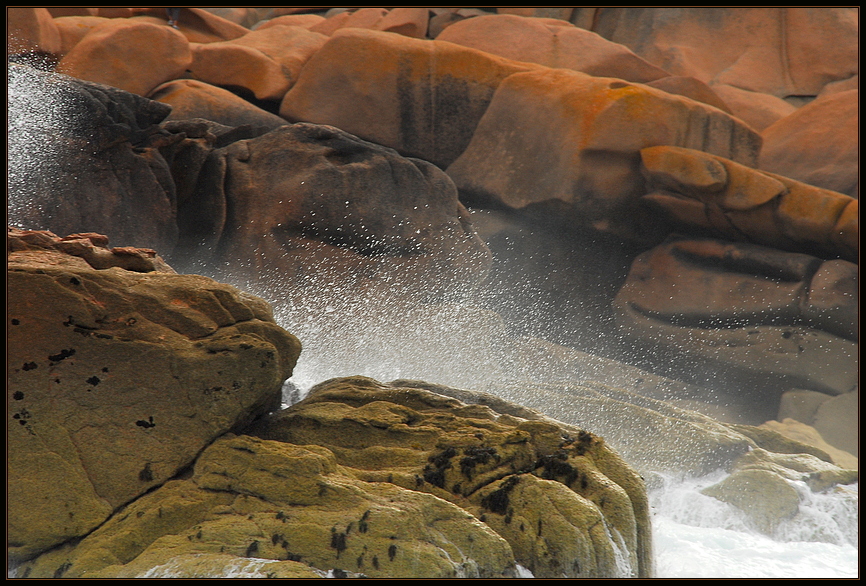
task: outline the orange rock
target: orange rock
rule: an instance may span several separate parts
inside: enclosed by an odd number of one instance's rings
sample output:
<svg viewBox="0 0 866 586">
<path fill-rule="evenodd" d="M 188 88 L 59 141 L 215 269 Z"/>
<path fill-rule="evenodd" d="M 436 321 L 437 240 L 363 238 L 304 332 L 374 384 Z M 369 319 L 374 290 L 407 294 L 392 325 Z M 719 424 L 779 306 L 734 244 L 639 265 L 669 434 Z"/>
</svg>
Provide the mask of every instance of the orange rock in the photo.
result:
<svg viewBox="0 0 866 586">
<path fill-rule="evenodd" d="M 649 86 L 676 95 L 680 95 L 710 105 L 730 114 L 733 113 L 726 103 L 719 94 L 703 82 L 692 77 L 672 76 L 668 76 L 645 83 Z"/>
<path fill-rule="evenodd" d="M 495 9 L 498 14 L 515 15 L 525 17 L 535 17 L 560 19 L 565 21 L 569 21 L 575 8 L 569 7 L 538 7 L 534 8 L 530 7 L 500 7 Z"/>
<path fill-rule="evenodd" d="M 598 8 L 594 17 L 593 30 L 610 40 L 626 45 L 638 55 L 675 75 L 693 76 L 709 84 L 726 84 L 747 90 L 771 94 L 777 97 L 815 95 L 829 82 L 850 77 L 859 70 L 859 13 L 857 7 L 772 7 L 724 8 L 702 7 Z"/>
<path fill-rule="evenodd" d="M 183 35 L 170 27 L 138 22 L 130 19 L 113 19 L 95 28 L 82 39 L 59 63 L 58 71 L 77 78 L 109 85 L 145 96 L 161 83 L 182 76 L 192 60 L 189 44 Z"/>
<path fill-rule="evenodd" d="M 54 18 L 72 16 L 97 16 L 99 9 L 95 8 L 75 7 L 69 6 L 56 6 L 47 8 L 49 12 Z"/>
<path fill-rule="evenodd" d="M 107 18 L 96 16 L 64 16 L 53 19 L 61 37 L 61 55 L 65 55 L 93 29 L 109 21 Z"/>
<path fill-rule="evenodd" d="M 508 14 L 475 17 L 452 24 L 438 36 L 437 40 L 450 42 L 490 53 L 513 60 L 535 63 L 549 67 L 570 69 L 597 76 L 622 78 L 633 82 L 647 82 L 669 76 L 667 72 L 643 60 L 626 47 L 609 41 L 595 33 L 569 25 L 561 20 L 565 26 L 551 26 L 543 19 L 530 18 Z"/>
<path fill-rule="evenodd" d="M 725 100 L 725 103 L 729 105 L 733 114 L 760 132 L 780 119 L 794 112 L 797 108 L 782 99 L 769 94 L 745 90 L 726 84 L 717 84 L 712 87 L 718 96 Z"/>
<path fill-rule="evenodd" d="M 248 33 L 249 29 L 219 16 L 201 8 L 181 8 L 178 20 L 178 28 L 187 38 L 189 42 L 202 43 L 207 43 L 231 40 L 242 36 Z M 138 19 L 155 24 L 166 25 L 168 16 L 165 8 L 138 8 L 133 16 Z M 100 11 L 100 16 L 104 15 Z"/>
<path fill-rule="evenodd" d="M 415 38 L 426 38 L 429 24 L 429 9 L 425 8 L 411 7 L 398 7 L 393 9 L 372 27 L 374 30 L 378 30 L 395 33 Z"/>
<path fill-rule="evenodd" d="M 258 107 L 229 91 L 203 82 L 187 79 L 180 79 L 165 83 L 154 90 L 148 97 L 152 99 L 172 106 L 172 111 L 167 120 L 180 120 L 196 118 L 202 118 L 228 126 L 237 127 L 245 124 L 273 128 L 287 124 L 285 120 Z"/>
<path fill-rule="evenodd" d="M 46 8 L 19 7 L 7 7 L 7 55 L 34 52 L 54 54 L 59 54 L 61 50 L 61 37 L 53 20 L 52 16 Z"/>
<path fill-rule="evenodd" d="M 308 29 L 326 20 L 323 16 L 315 14 L 289 14 L 287 15 L 279 16 L 262 22 L 254 28 L 257 30 L 262 30 L 270 27 L 279 25 L 300 26 Z"/>
<path fill-rule="evenodd" d="M 377 23 L 385 17 L 388 13 L 387 9 L 383 8 L 379 8 L 366 7 L 357 10 L 342 12 L 328 18 L 320 24 L 311 27 L 311 30 L 325 34 L 330 35 L 337 30 L 343 28 L 352 28 L 373 29 Z"/>
<path fill-rule="evenodd" d="M 826 189 L 835 191 L 859 198 L 859 90 L 853 89 L 822 97 L 799 109 L 765 129 L 762 134 L 764 141 L 760 162 L 761 169 Z"/>
<path fill-rule="evenodd" d="M 347 29 L 338 31 L 306 64 L 297 83 L 286 95 L 280 107 L 280 115 L 289 120 L 331 125 L 376 143 L 394 148 L 402 153 L 422 158 L 440 166 L 446 166 L 463 151 L 498 84 L 510 74 L 539 66 L 515 62 L 446 42 L 421 40 L 377 31 Z"/>
<path fill-rule="evenodd" d="M 301 27 L 280 25 L 254 31 L 235 40 L 208 44 L 194 44 L 191 70 L 196 79 L 220 86 L 233 86 L 247 89 L 259 99 L 268 100 L 280 100 L 294 83 L 307 60 L 324 45 L 328 37 Z"/>
<path fill-rule="evenodd" d="M 644 191 L 638 152 L 651 145 L 687 145 L 755 165 L 761 138 L 740 121 L 713 107 L 642 85 L 560 69 L 543 69 L 511 75 L 501 83 L 464 153 L 446 170 L 465 197 L 474 197 L 514 209 L 525 209 L 575 225 L 593 228 L 631 242 L 650 243 L 667 234 L 665 225 L 646 215 L 639 200 Z"/>
<path fill-rule="evenodd" d="M 648 192 L 643 199 L 665 210 L 680 231 L 712 235 L 730 240 L 750 242 L 783 250 L 857 262 L 859 237 L 856 219 L 859 201 L 840 193 L 815 187 L 777 175 L 756 170 L 723 158 L 694 150 L 667 146 L 658 146 L 641 150 L 641 156 Z"/>
</svg>

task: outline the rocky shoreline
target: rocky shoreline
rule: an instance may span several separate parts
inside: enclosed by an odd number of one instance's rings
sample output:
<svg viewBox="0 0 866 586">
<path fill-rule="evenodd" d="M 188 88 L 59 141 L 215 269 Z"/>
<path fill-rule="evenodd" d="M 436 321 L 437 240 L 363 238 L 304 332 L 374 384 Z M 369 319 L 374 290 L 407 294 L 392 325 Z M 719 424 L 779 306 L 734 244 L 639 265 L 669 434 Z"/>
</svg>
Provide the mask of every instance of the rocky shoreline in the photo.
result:
<svg viewBox="0 0 866 586">
<path fill-rule="evenodd" d="M 663 9 L 552 8 L 548 9 L 182 9 L 177 29 L 167 25 L 163 8 L 7 8 L 10 159 L 7 244 L 8 544 L 16 577 L 140 577 L 157 570 L 178 577 L 212 577 L 235 565 L 267 577 L 652 577 L 653 565 L 647 488 L 657 471 L 696 474 L 722 468 L 731 474 L 705 493 L 741 509 L 764 532 L 797 515 L 799 498 L 790 480 L 824 492 L 857 481 L 859 374 L 859 197 L 856 128 L 856 13 L 847 8 Z M 284 388 L 305 353 L 352 368 L 372 359 L 399 365 L 416 339 L 436 336 L 441 321 L 448 323 L 422 381 L 321 375 L 303 399 L 285 408 Z M 790 42 L 783 56 L 775 28 L 781 13 Z M 724 52 L 694 41 L 709 30 Z M 372 355 L 363 328 L 384 348 Z"/>
</svg>

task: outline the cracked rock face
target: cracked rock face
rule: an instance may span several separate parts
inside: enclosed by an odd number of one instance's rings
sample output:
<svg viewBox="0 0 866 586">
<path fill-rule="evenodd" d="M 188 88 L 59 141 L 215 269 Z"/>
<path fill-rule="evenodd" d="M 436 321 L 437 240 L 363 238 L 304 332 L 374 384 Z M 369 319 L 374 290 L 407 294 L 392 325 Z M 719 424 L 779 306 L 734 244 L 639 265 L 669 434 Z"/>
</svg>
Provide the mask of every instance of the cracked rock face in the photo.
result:
<svg viewBox="0 0 866 586">
<path fill-rule="evenodd" d="M 300 351 L 300 342 L 275 324 L 266 302 L 204 277 L 153 270 L 166 265 L 150 250 L 106 249 L 104 236 L 82 235 L 63 240 L 49 233 L 9 231 L 7 308 L 9 421 L 8 430 L 9 541 L 12 558 L 25 559 L 69 539 L 87 534 L 119 507 L 163 482 L 191 463 L 200 450 L 218 436 L 279 406 L 281 383 L 290 376 Z M 62 252 L 64 247 L 80 255 Z M 119 268 L 126 264 L 139 270 Z"/>
</svg>

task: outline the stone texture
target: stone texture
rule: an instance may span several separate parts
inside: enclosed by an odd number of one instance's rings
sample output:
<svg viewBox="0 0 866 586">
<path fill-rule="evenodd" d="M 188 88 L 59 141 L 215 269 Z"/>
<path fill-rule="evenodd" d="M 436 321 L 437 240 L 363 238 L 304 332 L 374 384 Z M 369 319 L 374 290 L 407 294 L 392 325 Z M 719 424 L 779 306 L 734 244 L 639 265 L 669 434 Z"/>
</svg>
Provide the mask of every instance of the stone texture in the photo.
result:
<svg viewBox="0 0 866 586">
<path fill-rule="evenodd" d="M 645 190 L 638 163 L 640 149 L 658 145 L 674 145 L 697 148 L 749 164 L 756 164 L 760 140 L 757 134 L 735 118 L 704 104 L 637 84 L 558 69 L 544 69 L 510 75 L 498 87 L 465 152 L 446 169 L 464 196 L 483 206 L 498 205 L 530 214 L 535 209 L 548 218 L 555 217 L 574 226 L 588 227 L 630 242 L 656 242 L 667 227 L 655 218 L 649 220 L 639 199 Z"/>
<path fill-rule="evenodd" d="M 612 41 L 625 45 L 641 57 L 673 74 L 695 77 L 709 84 L 727 84 L 746 90 L 770 94 L 779 97 L 817 95 L 826 84 L 849 77 L 859 71 L 857 46 L 858 28 L 858 10 L 850 7 L 747 7 L 728 9 L 709 7 L 594 8 L 592 30 Z"/>
<path fill-rule="evenodd" d="M 31 52 L 53 54 L 60 54 L 62 45 L 60 33 L 48 9 L 39 7 L 7 7 L 6 11 L 7 19 L 7 55 L 23 54 Z"/>
<path fill-rule="evenodd" d="M 648 514 L 642 481 L 602 440 L 582 430 L 562 427 L 558 422 L 541 417 L 529 420 L 480 405 L 468 405 L 423 389 L 382 384 L 363 377 L 330 380 L 313 388 L 305 400 L 256 426 L 255 436 L 302 445 L 315 444 L 329 448 L 341 464 L 355 469 L 360 477 L 371 482 L 386 481 L 408 489 L 429 493 L 469 510 L 493 529 L 503 529 L 502 535 L 512 546 L 516 561 L 538 577 L 621 576 L 610 541 L 598 525 L 605 523 L 619 534 L 627 554 L 627 575 L 644 576 L 651 572 Z"/>
<path fill-rule="evenodd" d="M 859 469 L 859 461 L 857 456 L 833 446 L 826 442 L 819 432 L 812 426 L 790 418 L 785 418 L 780 421 L 772 420 L 763 423 L 760 427 L 775 431 L 793 440 L 813 446 L 827 453 L 830 457 L 833 463 L 842 468 L 855 470 Z M 825 397 L 830 401 L 830 397 Z"/>
<path fill-rule="evenodd" d="M 169 27 L 126 19 L 113 19 L 89 31 L 60 61 L 57 71 L 77 78 L 108 85 L 144 96 L 162 83 L 182 76 L 193 60 L 187 39 L 177 31 Z"/>
<path fill-rule="evenodd" d="M 8 174 L 8 220 L 12 225 L 50 230 L 58 234 L 93 232 L 109 234 L 117 245 L 153 248 L 165 254 L 173 248 L 177 240 L 175 216 L 175 188 L 168 168 L 157 147 L 169 137 L 157 127 L 171 111 L 169 107 L 111 87 L 77 80 L 66 76 L 41 72 L 27 67 L 11 65 L 9 69 L 9 149 L 11 161 L 15 161 Z"/>
<path fill-rule="evenodd" d="M 662 210 L 680 231 L 712 235 L 735 241 L 745 241 L 790 251 L 857 262 L 859 245 L 858 201 L 843 194 L 815 187 L 777 175 L 759 171 L 718 156 L 696 150 L 671 147 L 654 147 L 641 150 L 642 168 L 647 181 L 645 201 Z"/>
<path fill-rule="evenodd" d="M 301 69 L 308 59 L 323 46 L 328 37 L 297 26 L 274 26 L 251 32 L 241 37 L 227 41 L 193 45 L 190 70 L 197 80 L 220 86 L 241 88 L 250 92 L 259 100 L 281 100 L 297 79 Z"/>
<path fill-rule="evenodd" d="M 270 130 L 288 124 L 285 120 L 253 104 L 230 91 L 204 82 L 188 79 L 181 79 L 168 82 L 157 87 L 148 97 L 153 100 L 169 105 L 172 109 L 166 120 L 184 120 L 200 118 L 216 122 L 223 125 L 235 127 L 245 125 L 268 128 Z"/>
<path fill-rule="evenodd" d="M 24 560 L 70 539 L 84 536 L 104 521 L 115 510 L 181 471 L 213 439 L 279 405 L 281 382 L 290 376 L 301 347 L 297 340 L 274 323 L 266 302 L 206 278 L 157 271 L 159 263 L 127 270 L 118 267 L 137 251 L 104 248 L 105 236 L 80 234 L 62 240 L 45 233 L 13 233 L 19 243 L 8 255 L 8 395 L 10 424 L 8 430 L 9 528 L 10 556 Z M 156 261 L 146 250 L 136 252 L 146 260 Z M 107 258 L 122 257 L 113 264 Z"/>
<path fill-rule="evenodd" d="M 859 91 L 854 89 L 828 95 L 815 100 L 764 129 L 762 135 L 764 142 L 760 158 L 760 169 L 822 188 L 859 198 Z"/>
<path fill-rule="evenodd" d="M 381 298 L 393 300 L 398 296 L 433 299 L 481 281 L 489 264 L 489 252 L 473 230 L 452 183 L 442 171 L 423 161 L 401 157 L 393 150 L 371 144 L 331 127 L 306 124 L 285 126 L 252 140 L 239 141 L 212 152 L 202 170 L 195 195 L 179 205 L 178 220 L 182 236 L 175 257 L 191 270 L 205 265 L 233 282 L 246 282 L 275 299 L 336 286 L 352 289 L 378 291 Z M 235 263 L 234 259 L 248 259 L 246 263 Z"/>
<path fill-rule="evenodd" d="M 745 90 L 726 84 L 716 84 L 711 88 L 728 105 L 733 114 L 745 122 L 756 131 L 761 132 L 776 122 L 798 110 L 795 106 L 778 97 L 768 94 Z"/>
<path fill-rule="evenodd" d="M 704 103 L 730 114 L 734 114 L 730 107 L 720 94 L 703 82 L 693 77 L 675 76 L 670 75 L 652 81 L 646 82 L 648 86 L 673 94 L 690 98 L 696 101 Z"/>
<path fill-rule="evenodd" d="M 633 82 L 644 83 L 668 76 L 667 72 L 645 61 L 623 46 L 609 41 L 593 32 L 571 26 L 556 26 L 539 19 L 509 14 L 496 14 L 467 19 L 453 24 L 440 34 L 437 39 L 476 49 L 512 60 L 535 63 L 548 67 L 569 69 L 595 76 L 618 78 Z"/>
<path fill-rule="evenodd" d="M 400 34 L 404 36 L 423 39 L 427 36 L 427 31 L 429 23 L 429 9 L 422 7 L 397 7 L 391 9 L 386 15 L 373 26 L 373 30 L 378 30 Z"/>
<path fill-rule="evenodd" d="M 289 120 L 331 125 L 370 141 L 393 148 L 405 155 L 421 158 L 443 168 L 452 162 L 466 147 L 498 84 L 509 75 L 535 66 L 511 61 L 448 43 L 415 39 L 383 32 L 349 29 L 336 33 L 306 64 L 297 83 L 286 95 L 280 108 L 280 115 Z"/>
<path fill-rule="evenodd" d="M 778 395 L 792 386 L 837 395 L 850 391 L 857 384 L 857 336 L 850 337 L 852 324 L 849 320 L 857 300 L 846 287 L 820 293 L 841 303 L 831 310 L 829 304 L 820 319 L 811 319 L 814 313 L 808 302 L 812 289 L 829 287 L 818 277 L 826 263 L 818 258 L 758 246 L 707 239 L 672 238 L 666 243 L 638 256 L 614 303 L 622 334 L 637 348 L 643 349 L 658 369 L 670 363 L 674 378 L 706 382 L 750 394 L 756 403 L 778 400 Z M 856 265 L 847 264 L 850 278 L 855 279 Z"/>
<path fill-rule="evenodd" d="M 54 18 L 54 22 L 60 34 L 61 40 L 60 54 L 65 55 L 76 45 L 90 32 L 95 28 L 106 23 L 109 19 L 93 15 L 78 15 L 74 16 L 63 16 Z"/>
</svg>

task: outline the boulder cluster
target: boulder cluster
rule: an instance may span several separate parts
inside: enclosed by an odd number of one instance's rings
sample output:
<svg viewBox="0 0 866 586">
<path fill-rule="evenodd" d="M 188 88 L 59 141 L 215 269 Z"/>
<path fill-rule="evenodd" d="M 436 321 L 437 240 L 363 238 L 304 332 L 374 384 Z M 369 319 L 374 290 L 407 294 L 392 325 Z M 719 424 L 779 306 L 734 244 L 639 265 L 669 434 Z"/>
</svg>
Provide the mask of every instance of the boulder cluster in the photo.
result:
<svg viewBox="0 0 866 586">
<path fill-rule="evenodd" d="M 9 549 L 18 577 L 242 576 L 303 577 L 600 577 L 653 575 L 645 476 L 662 469 L 695 474 L 726 467 L 733 474 L 706 492 L 741 509 L 767 534 L 798 514 L 793 479 L 824 491 L 856 480 L 859 388 L 858 8 L 182 8 L 172 24 L 164 8 L 7 8 L 9 143 L 7 266 Z M 322 343 L 305 332 L 326 330 L 348 365 L 363 351 L 353 314 L 384 320 L 399 311 L 398 331 L 388 332 L 389 360 L 400 362 L 407 338 L 435 337 L 427 323 L 445 316 L 458 336 L 482 323 L 484 336 L 435 356 L 442 380 L 381 382 L 361 376 L 328 380 L 282 411 L 284 387 L 304 348 Z"/>
</svg>

